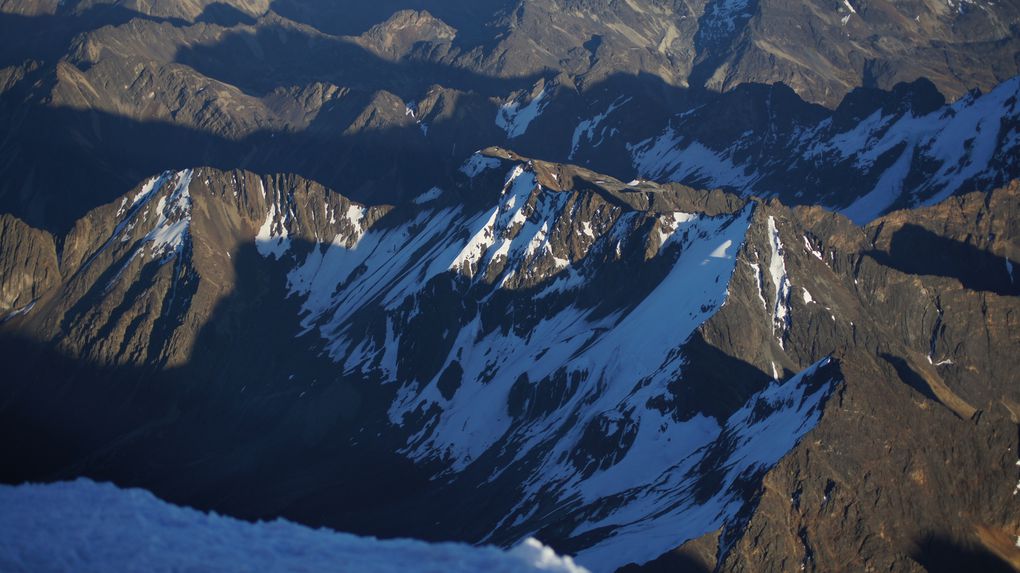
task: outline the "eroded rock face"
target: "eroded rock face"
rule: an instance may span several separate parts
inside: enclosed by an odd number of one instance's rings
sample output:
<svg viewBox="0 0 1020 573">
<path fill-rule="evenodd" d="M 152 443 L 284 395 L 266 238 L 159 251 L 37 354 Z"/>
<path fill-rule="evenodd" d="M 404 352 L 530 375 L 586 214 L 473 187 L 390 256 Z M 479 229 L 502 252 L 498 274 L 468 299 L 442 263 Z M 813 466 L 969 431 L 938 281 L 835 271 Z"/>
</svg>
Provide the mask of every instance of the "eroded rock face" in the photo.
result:
<svg viewBox="0 0 1020 573">
<path fill-rule="evenodd" d="M 820 208 L 795 208 L 675 185 L 620 181 L 583 168 L 528 159 L 506 149 L 491 149 L 466 161 L 450 188 L 434 188 L 397 207 L 368 207 L 302 178 L 200 169 L 165 172 L 81 219 L 61 242 L 59 266 L 52 240 L 39 232 L 54 269 L 18 284 L 40 302 L 1 326 L 12 375 L 5 387 L 4 435 L 35 428 L 29 440 L 5 441 L 5 457 L 20 461 L 4 479 L 40 479 L 85 473 L 145 486 L 170 499 L 250 517 L 278 515 L 372 534 L 511 543 L 534 534 L 599 571 L 634 564 L 665 567 L 695 558 L 731 570 L 843 566 L 910 569 L 947 543 L 1009 553 L 995 540 L 1015 528 L 1016 387 L 1017 297 L 1009 271 L 1017 249 L 1018 185 L 889 215 L 864 228 Z M 25 246 L 3 251 L 5 259 L 24 260 Z M 34 236 L 11 218 L 6 227 Z"/>
<path fill-rule="evenodd" d="M 30 240 L 36 239 L 46 256 L 29 268 L 40 268 L 10 284 L 35 300 L 45 298 L 47 321 L 32 323 L 40 336 L 58 341 L 70 354 L 103 364 L 175 366 L 187 362 L 196 337 L 223 298 L 238 288 L 231 258 L 242 243 L 284 227 L 272 218 L 306 213 L 312 204 L 331 212 L 363 209 L 318 185 L 289 176 L 259 177 L 250 173 L 189 170 L 163 172 L 118 201 L 99 208 L 80 220 L 63 241 L 59 271 L 52 239 L 41 232 L 27 233 L 25 225 L 10 217 L 13 240 L 7 243 L 16 248 L 5 261 L 33 263 Z M 293 241 L 309 240 L 309 233 L 318 235 L 359 234 L 358 225 L 373 222 L 384 209 L 364 209 L 364 220 L 321 216 L 307 229 L 259 248 L 273 250 Z M 306 214 L 314 222 L 316 214 Z"/>
<path fill-rule="evenodd" d="M 27 311 L 42 295 L 56 286 L 61 280 L 57 259 L 56 248 L 52 237 L 46 232 L 32 228 L 10 215 L 2 215 L 0 219 L 0 259 L 2 266 L 0 270 L 0 316 L 7 316 L 13 313 Z"/>
</svg>

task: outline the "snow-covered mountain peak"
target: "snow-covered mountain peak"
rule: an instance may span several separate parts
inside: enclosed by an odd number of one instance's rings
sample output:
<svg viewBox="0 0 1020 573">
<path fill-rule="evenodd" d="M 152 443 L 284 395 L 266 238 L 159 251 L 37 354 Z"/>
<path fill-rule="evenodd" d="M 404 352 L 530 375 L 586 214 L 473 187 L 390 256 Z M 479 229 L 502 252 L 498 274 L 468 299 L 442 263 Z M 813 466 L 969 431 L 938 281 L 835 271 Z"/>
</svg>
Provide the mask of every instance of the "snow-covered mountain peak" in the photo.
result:
<svg viewBox="0 0 1020 573">
<path fill-rule="evenodd" d="M 911 212 L 899 212 L 864 230 L 838 214 L 637 180 L 627 183 L 578 167 L 489 150 L 467 160 L 464 171 L 446 188 L 427 188 L 419 200 L 396 206 L 365 206 L 301 178 L 199 169 L 160 176 L 86 217 L 64 241 L 58 286 L 24 300 L 5 326 L 66 329 L 77 350 L 97 362 L 124 364 L 162 360 L 180 380 L 153 382 L 158 391 L 210 394 L 208 410 L 184 415 L 232 417 L 247 434 L 290 448 L 309 448 L 324 465 L 314 478 L 331 485 L 338 475 L 370 489 L 392 467 L 408 478 L 422 521 L 407 527 L 449 537 L 510 546 L 537 535 L 596 572 L 649 561 L 687 541 L 720 531 L 723 551 L 746 526 L 764 492 L 761 481 L 777 467 L 790 474 L 788 451 L 804 451 L 804 435 L 848 411 L 842 404 L 829 416 L 833 392 L 851 392 L 884 372 L 872 344 L 895 366 L 919 369 L 934 396 L 965 418 L 978 409 L 946 370 L 957 357 L 944 329 L 961 288 L 950 279 L 914 276 L 895 271 L 901 240 L 932 241 L 919 225 L 931 219 L 936 228 L 960 226 L 959 237 L 986 237 L 996 256 L 977 261 L 1002 275 L 989 288 L 1009 293 L 1010 221 L 1017 190 L 940 205 L 911 227 Z M 919 342 L 916 327 L 893 336 L 895 309 L 871 316 L 863 301 L 893 301 L 925 328 Z M 149 257 L 149 238 L 186 220 L 180 250 L 167 257 Z M 255 339 L 224 337 L 217 326 L 235 321 L 260 335 Z M 191 378 L 201 364 L 215 374 Z M 960 213 L 984 226 L 970 230 Z M 953 326 L 972 314 L 956 311 Z M 1003 296 L 986 297 L 993 309 Z"/>
</svg>

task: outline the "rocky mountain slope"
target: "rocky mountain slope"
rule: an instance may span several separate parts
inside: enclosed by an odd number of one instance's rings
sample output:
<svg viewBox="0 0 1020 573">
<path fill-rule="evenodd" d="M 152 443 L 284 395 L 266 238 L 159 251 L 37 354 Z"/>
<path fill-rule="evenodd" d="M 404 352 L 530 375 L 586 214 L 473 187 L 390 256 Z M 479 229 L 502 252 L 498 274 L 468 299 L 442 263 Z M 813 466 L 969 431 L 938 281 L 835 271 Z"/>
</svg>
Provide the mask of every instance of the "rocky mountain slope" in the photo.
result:
<svg viewBox="0 0 1020 573">
<path fill-rule="evenodd" d="M 252 2 L 195 0 L 170 4 L 140 0 L 78 0 L 73 2 L 4 0 L 0 8 L 6 14 L 57 19 L 120 15 L 167 21 L 182 27 L 192 23 L 252 24 L 274 14 L 332 36 L 403 37 L 395 54 L 419 61 L 441 63 L 496 77 L 526 76 L 552 70 L 598 79 L 621 71 L 656 75 L 671 85 L 726 89 L 748 82 L 784 82 L 811 101 L 833 105 L 856 86 L 890 88 L 900 82 L 928 76 L 954 98 L 974 87 L 986 89 L 1018 73 L 1015 60 L 1018 8 L 1011 3 L 967 1 L 898 3 L 879 0 L 797 4 L 782 1 L 610 2 L 567 0 L 502 0 L 434 2 L 403 0 L 386 0 L 368 5 L 354 1 L 280 0 Z M 421 32 L 432 27 L 406 26 L 403 17 L 386 20 L 395 14 L 414 10 L 442 21 L 447 33 L 436 35 Z"/>
<path fill-rule="evenodd" d="M 534 536 L 594 571 L 869 571 L 1020 570 L 1018 491 L 1020 297 L 1020 10 L 1016 3 L 978 0 L 697 0 L 380 0 L 369 3 L 344 0 L 0 0 L 0 453 L 4 483 L 89 477 L 148 489 L 170 501 L 246 519 L 288 519 L 365 535 L 514 546 Z"/>
<path fill-rule="evenodd" d="M 808 114 L 788 113 L 789 95 L 770 94 L 766 111 L 750 118 L 721 125 L 708 119 L 722 114 L 726 104 L 701 108 L 673 119 L 661 134 L 627 147 L 641 176 L 709 187 L 720 187 L 768 197 L 776 196 L 795 204 L 807 201 L 828 205 L 862 225 L 893 209 L 934 204 L 956 193 L 988 189 L 1004 185 L 1019 173 L 1020 141 L 1020 78 L 1013 78 L 986 95 L 974 93 L 948 106 L 928 82 L 900 86 L 889 95 L 863 89 L 848 96 L 834 113 L 812 118 Z M 755 130 L 744 130 L 751 121 L 760 126 Z"/>
<path fill-rule="evenodd" d="M 367 206 L 299 177 L 202 168 L 167 172 L 83 217 L 61 238 L 5 218 L 5 280 L 4 359 L 11 373 L 1 395 L 5 481 L 87 475 L 151 489 L 171 500 L 248 517 L 279 516 L 361 533 L 510 544 L 533 535 L 597 572 L 635 564 L 651 568 L 702 565 L 721 569 L 908 569 L 977 556 L 993 564 L 1015 562 L 1016 515 L 1018 388 L 1016 384 L 1018 234 L 1020 186 L 951 198 L 929 208 L 891 213 L 862 228 L 830 211 L 646 182 L 625 183 L 580 167 L 534 160 L 494 147 L 465 161 L 449 186 L 433 188 L 398 206 Z"/>
<path fill-rule="evenodd" d="M 451 174 L 475 150 L 498 144 L 533 157 L 582 164 L 625 180 L 637 177 L 726 186 L 761 196 L 779 195 L 787 204 L 817 204 L 850 209 L 860 223 L 889 210 L 1002 184 L 1017 176 L 1015 91 L 1018 13 L 1013 3 L 838 3 L 787 6 L 782 2 L 593 2 L 535 1 L 338 3 L 307 0 L 260 2 L 5 2 L 1 6 L 0 113 L 7 135 L 0 144 L 0 209 L 61 236 L 94 206 L 114 199 L 154 172 L 204 165 L 269 174 L 294 172 L 370 205 L 403 203 L 434 185 L 451 186 Z M 934 176 L 948 185 L 931 190 L 918 183 Z M 927 148 L 928 140 L 952 132 L 951 142 Z M 995 92 L 981 99 L 967 91 L 976 88 Z M 930 84 L 902 87 L 924 77 Z"/>
</svg>

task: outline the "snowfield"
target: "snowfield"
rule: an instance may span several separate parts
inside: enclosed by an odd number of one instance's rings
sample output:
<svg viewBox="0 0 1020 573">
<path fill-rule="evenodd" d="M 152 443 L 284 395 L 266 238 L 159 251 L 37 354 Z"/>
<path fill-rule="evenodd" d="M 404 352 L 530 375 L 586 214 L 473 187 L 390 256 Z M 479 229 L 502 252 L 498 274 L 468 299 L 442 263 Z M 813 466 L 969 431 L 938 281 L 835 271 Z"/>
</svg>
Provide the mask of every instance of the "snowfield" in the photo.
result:
<svg viewBox="0 0 1020 573">
<path fill-rule="evenodd" d="M 120 489 L 114 485 L 81 480 L 43 485 L 0 486 L 0 571 L 10 572 L 227 571 L 257 571 L 382 573 L 409 571 L 454 573 L 461 572 L 545 572 L 582 573 L 587 571 L 531 538 L 511 550 L 446 543 L 433 544 L 412 540 L 381 540 L 359 537 L 326 529 L 313 529 L 283 520 L 253 523 L 172 505 L 141 489 Z"/>
</svg>

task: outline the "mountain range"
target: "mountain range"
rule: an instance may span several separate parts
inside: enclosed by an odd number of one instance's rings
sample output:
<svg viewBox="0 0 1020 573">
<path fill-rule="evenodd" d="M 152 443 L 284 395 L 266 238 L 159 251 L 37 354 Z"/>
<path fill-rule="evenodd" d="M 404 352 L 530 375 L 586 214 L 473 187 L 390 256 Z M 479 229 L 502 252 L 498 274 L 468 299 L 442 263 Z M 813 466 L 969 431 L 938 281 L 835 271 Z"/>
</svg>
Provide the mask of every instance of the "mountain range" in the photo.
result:
<svg viewBox="0 0 1020 573">
<path fill-rule="evenodd" d="M 1020 259 L 1020 6 L 1007 2 L 580 1 L 576 0 L 174 2 L 0 0 L 0 344 L 5 380 L 0 386 L 0 479 L 8 483 L 88 477 L 146 489 L 171 502 L 246 519 L 283 519 L 365 535 L 513 546 L 533 536 L 593 571 L 1012 570 L 1020 567 L 1018 485 Z"/>
</svg>

